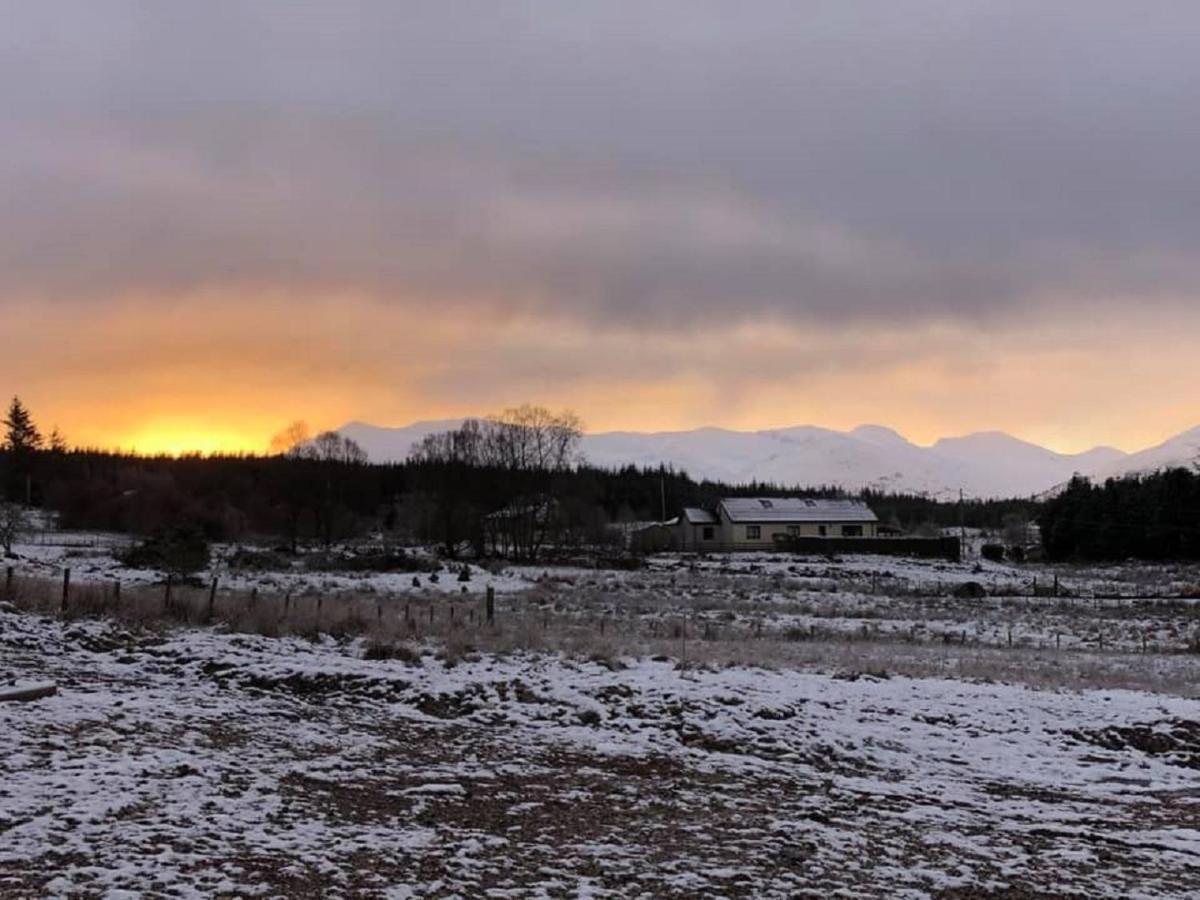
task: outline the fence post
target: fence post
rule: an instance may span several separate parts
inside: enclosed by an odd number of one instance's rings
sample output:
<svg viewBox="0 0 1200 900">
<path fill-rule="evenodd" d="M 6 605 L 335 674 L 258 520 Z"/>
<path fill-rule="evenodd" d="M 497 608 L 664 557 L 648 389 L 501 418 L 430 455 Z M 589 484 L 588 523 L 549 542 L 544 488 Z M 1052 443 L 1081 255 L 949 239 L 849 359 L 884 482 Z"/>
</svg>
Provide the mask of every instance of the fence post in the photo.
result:
<svg viewBox="0 0 1200 900">
<path fill-rule="evenodd" d="M 168 574 L 165 581 L 164 600 L 163 611 L 168 615 L 171 611 L 171 603 L 172 599 L 171 595 L 172 589 L 172 575 Z"/>
<path fill-rule="evenodd" d="M 215 576 L 211 581 L 207 607 L 207 619 L 210 623 L 214 617 L 215 609 L 215 598 L 218 587 L 218 580 Z"/>
<path fill-rule="evenodd" d="M 486 590 L 486 614 L 488 625 L 494 625 L 495 613 L 495 588 L 489 585 Z"/>
<path fill-rule="evenodd" d="M 119 608 L 121 601 L 121 582 L 118 580 L 114 580 L 113 589 L 113 594 L 114 608 Z"/>
<path fill-rule="evenodd" d="M 6 569 L 5 592 L 5 598 L 11 600 L 13 594 L 14 572 L 14 567 L 9 565 Z"/>
<path fill-rule="evenodd" d="M 62 614 L 67 614 L 69 603 L 70 579 L 71 568 L 64 568 L 63 577 L 63 583 L 61 603 L 61 610 Z"/>
</svg>

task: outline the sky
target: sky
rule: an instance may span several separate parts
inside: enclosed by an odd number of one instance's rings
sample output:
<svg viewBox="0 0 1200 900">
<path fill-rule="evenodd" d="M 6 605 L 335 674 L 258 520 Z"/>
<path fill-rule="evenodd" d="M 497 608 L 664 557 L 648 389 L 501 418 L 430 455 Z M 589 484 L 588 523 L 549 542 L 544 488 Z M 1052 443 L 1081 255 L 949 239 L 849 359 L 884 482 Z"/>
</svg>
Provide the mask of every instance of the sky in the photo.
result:
<svg viewBox="0 0 1200 900">
<path fill-rule="evenodd" d="M 1200 116 L 1200 6 L 1187 2 L 924 2 L 504 2 L 120 2 L 0 2 L 0 391 L 19 394 L 45 428 L 56 423 L 72 442 L 152 451 L 258 449 L 293 418 L 322 429 L 357 420 L 387 425 L 489 412 L 526 402 L 576 410 L 591 430 L 887 424 L 920 443 L 977 430 L 1001 430 L 1068 452 L 1103 444 L 1136 450 L 1200 424 Z"/>
</svg>

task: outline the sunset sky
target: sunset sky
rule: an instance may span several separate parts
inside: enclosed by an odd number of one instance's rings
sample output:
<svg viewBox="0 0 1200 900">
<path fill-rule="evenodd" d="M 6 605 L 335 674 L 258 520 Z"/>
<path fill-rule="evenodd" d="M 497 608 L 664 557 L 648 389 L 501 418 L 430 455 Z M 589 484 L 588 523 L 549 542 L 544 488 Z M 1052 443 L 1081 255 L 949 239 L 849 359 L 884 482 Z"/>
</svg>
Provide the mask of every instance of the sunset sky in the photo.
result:
<svg viewBox="0 0 1200 900">
<path fill-rule="evenodd" d="M 1104 443 L 1136 450 L 1200 423 L 1200 6 L 1181 2 L 697 2 L 49 2 L 4 2 L 0 42 L 0 392 L 20 394 L 45 428 L 56 423 L 73 442 L 154 450 L 264 449 L 271 434 L 296 417 L 327 428 L 355 419 L 388 425 L 490 411 L 524 402 L 574 408 L 592 430 L 888 424 L 916 441 L 995 428 L 1069 452 Z"/>
</svg>

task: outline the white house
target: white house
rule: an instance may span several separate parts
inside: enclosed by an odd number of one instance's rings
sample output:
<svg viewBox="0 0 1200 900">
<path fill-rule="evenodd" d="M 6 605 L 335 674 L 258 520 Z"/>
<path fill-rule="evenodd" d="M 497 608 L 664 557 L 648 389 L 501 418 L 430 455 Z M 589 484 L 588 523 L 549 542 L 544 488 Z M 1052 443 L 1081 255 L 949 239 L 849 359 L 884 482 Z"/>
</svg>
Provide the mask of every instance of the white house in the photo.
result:
<svg viewBox="0 0 1200 900">
<path fill-rule="evenodd" d="M 866 504 L 857 500 L 789 498 L 726 498 L 719 502 L 714 511 L 686 507 L 676 523 L 676 548 L 687 551 L 746 550 L 775 549 L 777 536 L 846 538 L 878 537 L 878 519 Z"/>
</svg>

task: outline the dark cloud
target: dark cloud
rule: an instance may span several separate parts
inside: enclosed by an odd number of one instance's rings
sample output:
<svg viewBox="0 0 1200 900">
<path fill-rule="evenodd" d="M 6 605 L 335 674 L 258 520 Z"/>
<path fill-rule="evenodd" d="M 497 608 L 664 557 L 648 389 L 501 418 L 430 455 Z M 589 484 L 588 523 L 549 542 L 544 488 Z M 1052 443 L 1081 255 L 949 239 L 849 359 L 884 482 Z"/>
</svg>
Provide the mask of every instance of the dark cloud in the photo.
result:
<svg viewBox="0 0 1200 900">
<path fill-rule="evenodd" d="M 1006 3 L 988 3 L 391 3 L 7 3 L 0 45 L 0 195 L 0 297 L 89 298 L 226 285 L 363 290 L 399 303 L 463 303 L 552 311 L 593 321 L 671 326 L 762 316 L 807 320 L 982 318 L 1019 313 L 1051 297 L 1086 308 L 1115 298 L 1149 304 L 1195 302 L 1200 234 L 1197 97 L 1200 9 L 1186 3 Z"/>
</svg>

